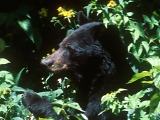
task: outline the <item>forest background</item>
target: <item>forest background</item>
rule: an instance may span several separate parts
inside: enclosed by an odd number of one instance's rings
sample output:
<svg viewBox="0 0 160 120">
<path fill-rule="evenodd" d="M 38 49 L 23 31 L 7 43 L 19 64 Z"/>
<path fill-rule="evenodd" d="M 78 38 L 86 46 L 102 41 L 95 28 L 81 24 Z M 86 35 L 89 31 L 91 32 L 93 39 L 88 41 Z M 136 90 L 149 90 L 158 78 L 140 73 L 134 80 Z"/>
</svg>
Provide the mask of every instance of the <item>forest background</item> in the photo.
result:
<svg viewBox="0 0 160 120">
<path fill-rule="evenodd" d="M 127 58 L 131 67 L 135 74 L 128 82 L 127 84 L 131 84 L 135 83 L 141 85 L 141 88 L 134 93 L 125 96 L 121 101 L 117 96 L 125 91 L 125 88 L 116 90 L 103 96 L 101 104 L 106 104 L 106 108 L 103 112 L 108 110 L 112 110 L 113 114 L 118 114 L 121 112 L 125 112 L 129 120 L 160 120 L 160 96 L 159 92 L 160 88 L 160 41 L 160 4 L 159 0 L 79 0 L 46 0 L 1 0 L 0 3 L 0 119 L 5 120 L 29 120 L 33 117 L 21 103 L 22 93 L 27 90 L 36 92 L 42 96 L 47 96 L 49 99 L 62 105 L 64 108 L 55 109 L 58 115 L 66 107 L 71 107 L 81 111 L 81 107 L 74 104 L 75 102 L 70 100 L 72 99 L 75 90 L 69 90 L 71 96 L 66 95 L 68 85 L 70 80 L 66 77 L 61 79 L 61 76 L 51 74 L 44 70 L 40 64 L 41 60 L 55 51 L 58 47 L 58 43 L 75 29 L 79 27 L 76 21 L 76 15 L 79 10 L 83 10 L 87 16 L 97 21 L 102 21 L 106 27 L 110 23 L 116 25 L 120 32 L 121 37 L 125 42 L 128 53 Z M 80 120 L 87 119 L 83 115 L 76 114 L 75 117 Z M 57 86 L 57 79 L 59 83 Z M 66 112 L 65 116 L 68 116 Z"/>
</svg>

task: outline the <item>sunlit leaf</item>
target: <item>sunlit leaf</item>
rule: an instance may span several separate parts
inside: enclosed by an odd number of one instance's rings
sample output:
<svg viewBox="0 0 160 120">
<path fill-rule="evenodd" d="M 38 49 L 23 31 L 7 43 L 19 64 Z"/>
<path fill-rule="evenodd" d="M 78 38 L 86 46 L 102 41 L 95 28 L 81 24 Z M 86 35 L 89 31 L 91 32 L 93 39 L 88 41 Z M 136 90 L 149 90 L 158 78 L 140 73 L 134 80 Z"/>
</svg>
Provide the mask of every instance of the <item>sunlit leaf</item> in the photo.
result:
<svg viewBox="0 0 160 120">
<path fill-rule="evenodd" d="M 19 20 L 18 23 L 22 29 L 23 29 L 26 34 L 30 39 L 30 41 L 31 39 L 33 43 L 35 43 L 34 38 L 33 29 L 31 23 L 29 19 L 25 19 L 23 20 Z"/>
<path fill-rule="evenodd" d="M 89 14 L 93 5 L 94 4 L 88 4 L 87 9 L 87 17 L 89 17 Z"/>
<path fill-rule="evenodd" d="M 10 72 L 6 71 L 0 71 L 0 77 L 3 78 L 3 81 L 1 82 L 5 81 L 3 82 L 7 82 L 11 84 L 14 84 L 13 80 L 14 82 L 14 77 L 13 76 Z"/>
<path fill-rule="evenodd" d="M 128 84 L 131 83 L 132 83 L 142 78 L 149 76 L 151 76 L 150 72 L 144 71 L 143 72 L 135 74 L 132 78 L 133 79 L 129 80 Z"/>
<path fill-rule="evenodd" d="M 148 53 L 149 49 L 149 43 L 146 41 L 142 41 L 142 44 L 146 52 Z"/>
<path fill-rule="evenodd" d="M 152 66 L 160 66 L 160 58 L 157 56 L 154 56 L 144 59 L 149 62 Z"/>
<path fill-rule="evenodd" d="M 27 91 L 23 88 L 18 86 L 14 86 L 13 88 L 12 86 L 12 90 L 18 92 L 23 92 Z"/>
<path fill-rule="evenodd" d="M 142 81 L 142 84 L 151 84 L 149 85 L 153 84 L 153 80 L 151 81 Z"/>
<path fill-rule="evenodd" d="M 9 61 L 8 60 L 4 58 L 0 58 L 0 65 L 5 64 L 7 64 L 11 62 Z"/>
<path fill-rule="evenodd" d="M 12 118 L 12 120 L 23 120 L 23 119 L 19 117 L 16 117 Z"/>
<path fill-rule="evenodd" d="M 120 6 L 121 4 L 124 9 L 124 0 L 119 0 Z"/>
<path fill-rule="evenodd" d="M 103 22 L 106 28 L 108 27 L 109 20 L 106 18 L 105 19 L 104 17 Z"/>
<path fill-rule="evenodd" d="M 53 108 L 54 110 L 57 114 L 57 115 L 61 115 L 60 114 L 62 110 L 62 108 L 54 106 Z"/>
<path fill-rule="evenodd" d="M 8 112 L 7 111 L 7 107 L 5 105 L 1 104 L 0 107 L 0 111 L 4 113 Z"/>
<path fill-rule="evenodd" d="M 151 16 L 152 23 L 157 26 L 159 25 L 159 23 L 155 18 L 154 16 Z"/>
<path fill-rule="evenodd" d="M 129 16 L 129 17 L 133 15 L 135 13 L 133 12 L 127 12 L 127 16 Z"/>
<path fill-rule="evenodd" d="M 124 21 L 124 26 L 127 22 L 128 24 L 129 18 L 125 16 L 123 17 Z"/>
<path fill-rule="evenodd" d="M 4 83 L 0 84 L 0 90 L 5 90 L 9 88 L 10 86 L 11 88 L 11 85 L 6 83 L 5 81 Z"/>
</svg>

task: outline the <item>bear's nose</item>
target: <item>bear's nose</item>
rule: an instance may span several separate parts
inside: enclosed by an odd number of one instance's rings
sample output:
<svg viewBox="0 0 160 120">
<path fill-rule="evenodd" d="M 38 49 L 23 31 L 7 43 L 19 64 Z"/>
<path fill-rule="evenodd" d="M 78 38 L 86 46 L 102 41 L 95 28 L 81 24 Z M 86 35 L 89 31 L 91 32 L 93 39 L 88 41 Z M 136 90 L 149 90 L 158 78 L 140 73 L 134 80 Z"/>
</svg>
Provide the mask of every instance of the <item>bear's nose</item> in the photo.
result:
<svg viewBox="0 0 160 120">
<path fill-rule="evenodd" d="M 53 62 L 53 60 L 49 58 L 47 58 L 43 59 L 40 63 L 42 63 L 40 64 L 48 68 L 51 66 L 52 66 Z"/>
</svg>

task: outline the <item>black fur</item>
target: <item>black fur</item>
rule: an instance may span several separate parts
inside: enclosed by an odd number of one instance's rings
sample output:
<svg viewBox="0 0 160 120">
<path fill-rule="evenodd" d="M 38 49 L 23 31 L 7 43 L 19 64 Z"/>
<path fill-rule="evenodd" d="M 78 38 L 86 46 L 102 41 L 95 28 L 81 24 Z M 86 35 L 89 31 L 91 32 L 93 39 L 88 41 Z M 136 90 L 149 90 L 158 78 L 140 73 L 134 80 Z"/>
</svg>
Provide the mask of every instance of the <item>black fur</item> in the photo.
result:
<svg viewBox="0 0 160 120">
<path fill-rule="evenodd" d="M 53 110 L 53 105 L 50 101 L 45 98 L 41 97 L 38 95 L 34 93 L 30 92 L 25 92 L 23 95 L 22 102 L 23 104 L 35 117 L 37 120 L 40 116 L 40 118 L 50 118 L 54 116 L 54 119 L 57 120 L 63 120 L 63 117 L 62 116 L 58 116 Z"/>
<path fill-rule="evenodd" d="M 104 109 L 104 105 L 100 105 L 102 95 L 103 95 L 112 90 L 115 90 L 126 82 L 126 78 L 124 77 L 125 69 L 132 74 L 132 72 L 125 59 L 124 46 L 119 36 L 118 30 L 113 26 L 109 26 L 107 30 L 102 22 L 90 22 L 91 20 L 85 17 L 83 13 L 79 11 L 78 18 L 79 23 L 80 22 L 81 26 L 73 32 L 62 41 L 58 50 L 48 57 L 40 62 L 44 65 L 50 70 L 55 73 L 63 72 L 64 71 L 68 71 L 72 74 L 73 78 L 71 78 L 73 84 L 75 84 L 78 88 L 76 96 L 76 102 L 78 102 L 85 111 L 85 115 L 91 120 L 113 120 L 122 119 L 119 117 L 117 117 L 109 112 L 105 113 L 101 115 L 97 115 Z M 120 76 L 119 83 L 116 79 L 118 74 L 119 78 Z M 110 57 L 110 53 L 111 51 L 111 56 Z M 112 55 L 113 59 L 112 59 L 111 57 Z M 129 75 L 127 79 L 130 77 Z"/>
</svg>

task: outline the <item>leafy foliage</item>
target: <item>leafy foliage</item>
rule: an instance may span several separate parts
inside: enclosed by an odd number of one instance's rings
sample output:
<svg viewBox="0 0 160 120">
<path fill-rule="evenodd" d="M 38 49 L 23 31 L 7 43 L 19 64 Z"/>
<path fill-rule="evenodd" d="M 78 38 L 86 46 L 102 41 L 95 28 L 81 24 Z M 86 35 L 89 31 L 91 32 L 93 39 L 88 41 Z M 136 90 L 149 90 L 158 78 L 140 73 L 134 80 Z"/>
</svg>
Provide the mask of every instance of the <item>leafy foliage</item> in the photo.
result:
<svg viewBox="0 0 160 120">
<path fill-rule="evenodd" d="M 41 48 L 45 48 L 44 43 L 48 43 L 48 39 L 52 40 L 56 36 L 62 36 L 55 33 L 61 28 L 61 33 L 64 32 L 68 35 L 76 28 L 80 25 L 76 24 L 74 16 L 77 12 L 72 9 L 62 7 L 55 11 L 57 15 L 53 15 L 51 11 L 44 7 L 39 10 L 35 10 L 34 5 L 28 4 L 21 4 L 11 11 L 3 10 L 0 11 L 0 25 L 3 29 L 3 31 L 0 30 L 0 119 L 11 119 L 16 120 L 29 119 L 33 116 L 22 106 L 21 102 L 22 92 L 27 91 L 19 86 L 24 78 L 28 83 L 30 88 L 34 88 L 30 82 L 37 78 L 43 85 L 48 92 L 39 92 L 38 94 L 42 96 L 47 96 L 54 104 L 58 104 L 62 106 L 53 108 L 58 115 L 61 111 L 68 120 L 68 112 L 71 108 L 83 112 L 83 111 L 78 104 L 74 102 L 74 96 L 76 93 L 76 88 L 70 86 L 70 79 L 66 78 L 62 79 L 58 79 L 59 83 L 57 90 L 52 90 L 49 84 L 49 80 L 52 78 L 53 74 L 47 75 L 42 72 L 39 72 L 39 68 L 33 65 L 43 57 L 46 51 L 39 55 Z M 137 89 L 137 92 L 133 94 L 130 93 L 123 98 L 125 99 L 119 99 L 119 96 L 126 90 L 125 88 L 114 91 L 103 96 L 101 104 L 105 104 L 106 107 L 100 114 L 106 111 L 110 110 L 117 115 L 121 112 L 125 112 L 128 120 L 155 120 L 160 119 L 160 97 L 159 93 L 160 87 L 160 47 L 159 49 L 160 41 L 160 10 L 155 7 L 160 5 L 158 0 L 149 1 L 141 0 L 112 0 L 105 2 L 98 0 L 91 0 L 84 8 L 88 17 L 94 17 L 104 23 L 107 29 L 108 24 L 115 24 L 121 33 L 121 37 L 127 47 L 128 53 L 127 59 L 135 74 L 128 82 L 127 84 L 132 84 L 140 81 L 142 85 L 141 91 Z M 75 114 L 75 117 L 80 120 L 87 119 L 83 114 Z M 48 38 L 49 32 L 56 35 L 52 38 Z M 51 31 L 51 27 L 57 30 L 57 31 Z M 45 33 L 45 29 L 48 29 L 47 34 Z M 16 67 L 11 68 L 15 63 Z M 26 50 L 31 52 L 26 54 Z M 29 62 L 31 58 L 32 62 Z M 19 69 L 16 69 L 17 65 Z M 31 15 L 34 10 L 35 12 Z M 53 16 L 51 19 L 50 15 Z M 9 4 L 8 0 L 7 4 Z"/>
</svg>

